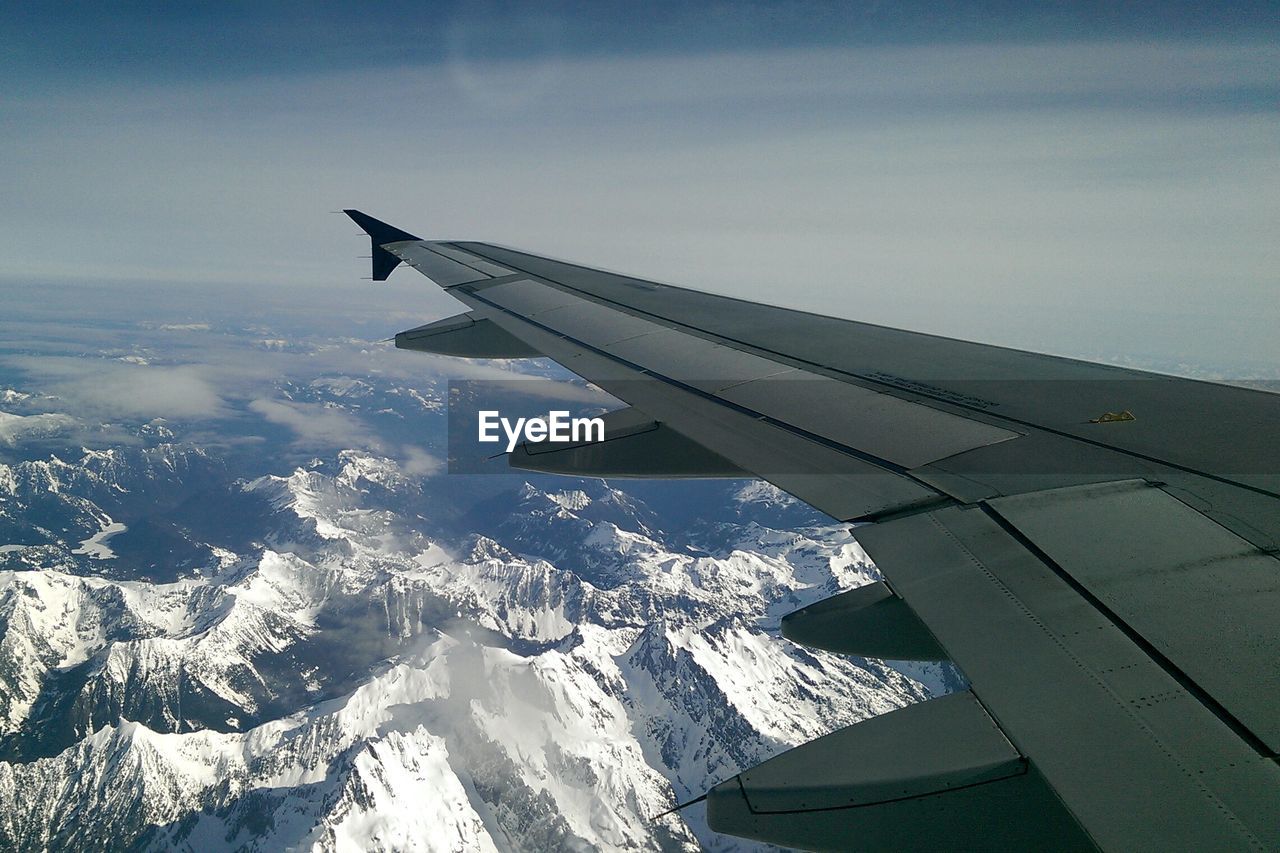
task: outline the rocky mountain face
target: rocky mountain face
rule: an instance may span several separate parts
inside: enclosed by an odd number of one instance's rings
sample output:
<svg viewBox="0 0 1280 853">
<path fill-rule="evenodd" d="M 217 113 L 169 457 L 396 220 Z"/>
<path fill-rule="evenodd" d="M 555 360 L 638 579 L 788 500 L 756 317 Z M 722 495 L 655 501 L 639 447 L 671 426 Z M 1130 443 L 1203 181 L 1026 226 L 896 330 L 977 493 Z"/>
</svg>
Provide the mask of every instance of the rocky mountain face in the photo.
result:
<svg viewBox="0 0 1280 853">
<path fill-rule="evenodd" d="M 155 419 L 113 425 L 87 448 L 64 425 L 30 409 L 31 387 L 2 398 L 15 418 L 40 417 L 40 431 L 10 429 L 0 460 L 0 848 L 23 850 L 738 850 L 755 846 L 711 833 L 698 806 L 656 821 L 650 818 L 785 748 L 949 688 L 949 675 L 806 650 L 779 638 L 778 621 L 786 612 L 876 577 L 849 531 L 760 482 L 641 483 L 445 473 L 428 455 L 441 445 L 443 387 L 425 381 L 413 387 L 370 371 L 357 380 L 340 373 L 280 383 L 273 402 L 248 405 L 269 423 L 241 434 Z M 317 424 L 336 430 L 302 452 L 298 436 Z M 409 436 L 429 450 L 404 449 Z"/>
</svg>

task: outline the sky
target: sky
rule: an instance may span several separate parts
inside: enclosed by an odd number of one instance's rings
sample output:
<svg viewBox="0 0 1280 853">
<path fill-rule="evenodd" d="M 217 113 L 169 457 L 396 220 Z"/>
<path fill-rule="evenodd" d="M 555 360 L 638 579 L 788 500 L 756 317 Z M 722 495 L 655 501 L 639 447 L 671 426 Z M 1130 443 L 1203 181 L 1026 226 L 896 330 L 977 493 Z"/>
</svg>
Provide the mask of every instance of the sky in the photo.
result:
<svg viewBox="0 0 1280 853">
<path fill-rule="evenodd" d="M 32 5 L 0 13 L 0 273 L 6 298 L 90 285 L 126 299 L 137 281 L 176 290 L 197 306 L 233 297 L 251 312 L 254 292 L 285 301 L 323 290 L 338 312 L 365 299 L 367 242 L 338 209 L 353 206 L 425 237 L 491 241 L 676 284 L 850 318 L 1086 358 L 1235 377 L 1280 376 L 1280 239 L 1280 16 L 1273 4 L 911 3 L 658 4 L 138 4 Z M 428 283 L 403 269 L 384 286 L 425 322 L 456 309 Z"/>
</svg>

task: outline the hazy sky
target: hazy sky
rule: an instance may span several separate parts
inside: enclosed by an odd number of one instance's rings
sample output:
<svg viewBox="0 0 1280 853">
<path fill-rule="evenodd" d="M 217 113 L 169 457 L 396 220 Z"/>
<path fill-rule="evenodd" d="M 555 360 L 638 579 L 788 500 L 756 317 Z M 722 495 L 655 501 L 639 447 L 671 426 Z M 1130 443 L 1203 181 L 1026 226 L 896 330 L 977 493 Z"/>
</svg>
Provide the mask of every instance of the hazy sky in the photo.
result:
<svg viewBox="0 0 1280 853">
<path fill-rule="evenodd" d="M 367 246 L 336 208 L 354 206 L 424 236 L 490 240 L 685 285 L 854 318 L 1066 354 L 1275 376 L 1280 364 L 1280 45 L 1275 6 L 1068 4 L 594 4 L 403 4 L 328 9 L 310 4 L 217 4 L 213 13 L 142 4 L 115 11 L 45 5 L 0 14 L 0 277 L 32 281 L 31 298 L 64 282 L 158 280 L 216 299 L 220 282 L 257 282 L 278 289 L 343 288 L 359 301 Z M 450 309 L 425 281 L 402 269 L 388 285 L 430 316 Z"/>
</svg>

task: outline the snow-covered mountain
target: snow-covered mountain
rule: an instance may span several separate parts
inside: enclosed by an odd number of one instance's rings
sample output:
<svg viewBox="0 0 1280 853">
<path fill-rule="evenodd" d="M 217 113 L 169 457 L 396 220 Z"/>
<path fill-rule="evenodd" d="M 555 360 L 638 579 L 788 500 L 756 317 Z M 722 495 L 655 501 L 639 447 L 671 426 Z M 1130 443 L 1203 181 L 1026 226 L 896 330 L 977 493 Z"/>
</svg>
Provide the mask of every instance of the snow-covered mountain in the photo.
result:
<svg viewBox="0 0 1280 853">
<path fill-rule="evenodd" d="M 371 369 L 354 376 L 326 362 L 309 374 L 286 375 L 244 399 L 220 424 L 140 417 L 104 424 L 31 386 L 5 392 L 0 407 L 24 419 L 52 413 L 0 446 L 0 850 L 753 850 L 755 846 L 709 832 L 699 806 L 655 821 L 650 818 L 785 748 L 951 687 L 948 672 L 906 669 L 799 648 L 778 636 L 784 613 L 876 577 L 849 531 L 760 482 L 632 483 L 498 475 L 451 476 L 440 467 L 445 388 L 433 380 L 415 383 Z M 307 348 L 294 341 L 260 357 L 315 359 L 340 349 L 354 359 L 378 356 L 366 341 Z"/>
<path fill-rule="evenodd" d="M 266 507 L 261 547 L 242 553 L 204 542 L 216 559 L 189 576 L 165 583 L 88 574 L 63 553 L 61 568 L 18 567 L 0 574 L 0 729 L 9 763 L 0 764 L 0 841 L 4 846 L 93 848 L 125 839 L 145 847 L 276 849 L 313 846 L 370 849 L 693 849 L 716 840 L 677 817 L 648 821 L 673 803 L 786 747 L 923 696 L 921 686 L 881 665 L 803 650 L 777 638 L 777 618 L 796 606 L 869 579 L 872 570 L 844 527 L 773 530 L 752 519 L 718 521 L 684 535 L 704 545 L 672 547 L 657 512 L 609 484 L 586 482 L 551 492 L 523 482 L 475 515 L 492 525 L 450 542 L 423 535 L 419 521 L 395 511 L 403 491 L 416 507 L 420 486 L 391 459 L 349 450 L 325 465 L 231 484 L 227 497 Z M 0 468 L 12 508 L 57 505 L 73 539 L 110 518 L 87 495 L 153 483 L 158 455 L 178 480 L 193 468 L 169 447 L 162 453 L 136 454 L 136 468 L 103 454 Z M 42 560 L 52 548 L 8 552 L 9 562 Z M 494 503 L 506 503 L 509 515 L 493 522 Z M 89 567 L 113 559 L 78 558 Z"/>
</svg>

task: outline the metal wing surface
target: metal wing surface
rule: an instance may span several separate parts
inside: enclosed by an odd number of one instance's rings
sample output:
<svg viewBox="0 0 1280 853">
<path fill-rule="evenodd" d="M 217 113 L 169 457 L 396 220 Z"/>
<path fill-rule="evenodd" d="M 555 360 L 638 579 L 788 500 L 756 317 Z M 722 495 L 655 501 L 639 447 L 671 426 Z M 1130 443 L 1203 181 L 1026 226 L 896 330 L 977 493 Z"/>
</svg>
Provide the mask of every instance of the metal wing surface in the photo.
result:
<svg viewBox="0 0 1280 853">
<path fill-rule="evenodd" d="M 376 279 L 403 261 L 446 289 L 470 311 L 396 336 L 400 347 L 476 357 L 547 356 L 631 405 L 611 416 L 604 443 L 522 446 L 509 461 L 527 469 L 604 476 L 757 476 L 856 528 L 855 533 L 885 579 L 787 616 L 782 632 L 805 645 L 880 658 L 952 660 L 970 681 L 970 690 L 865 721 L 790 751 L 716 786 L 708 794 L 710 824 L 718 831 L 812 849 L 1280 849 L 1280 394 L 1123 369 L 809 314 L 658 284 L 484 243 L 425 241 L 355 211 L 347 211 L 372 238 Z"/>
</svg>

